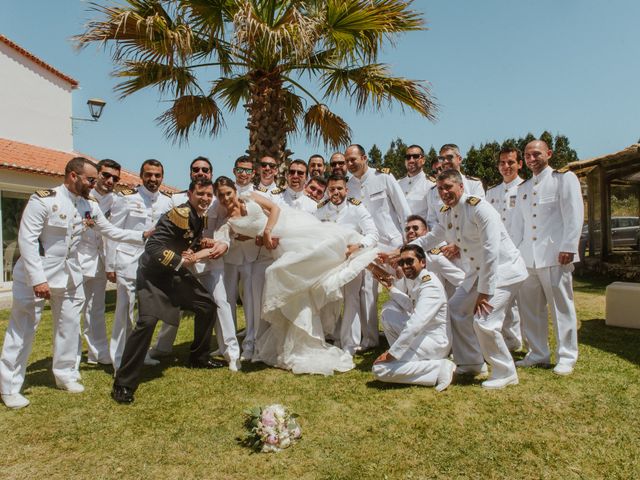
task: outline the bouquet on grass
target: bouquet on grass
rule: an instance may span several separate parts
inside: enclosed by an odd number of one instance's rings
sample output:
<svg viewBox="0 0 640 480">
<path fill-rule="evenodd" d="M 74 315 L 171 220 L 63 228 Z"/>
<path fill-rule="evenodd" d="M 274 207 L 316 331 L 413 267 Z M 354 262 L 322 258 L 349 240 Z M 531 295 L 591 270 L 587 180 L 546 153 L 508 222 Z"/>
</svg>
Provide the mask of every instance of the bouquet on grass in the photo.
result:
<svg viewBox="0 0 640 480">
<path fill-rule="evenodd" d="M 247 416 L 245 425 L 249 430 L 245 440 L 246 444 L 258 451 L 265 452 L 277 452 L 289 447 L 290 445 L 301 437 L 301 429 L 296 419 L 298 415 L 292 412 L 285 406 L 278 404 L 274 404 L 264 407 L 255 407 L 244 412 Z"/>
</svg>

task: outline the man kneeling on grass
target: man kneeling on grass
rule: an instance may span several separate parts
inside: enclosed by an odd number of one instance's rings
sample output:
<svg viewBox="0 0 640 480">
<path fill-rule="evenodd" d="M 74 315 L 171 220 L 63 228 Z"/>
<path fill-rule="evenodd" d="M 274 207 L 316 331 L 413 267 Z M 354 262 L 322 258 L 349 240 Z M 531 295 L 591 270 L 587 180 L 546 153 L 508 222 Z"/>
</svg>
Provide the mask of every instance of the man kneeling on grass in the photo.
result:
<svg viewBox="0 0 640 480">
<path fill-rule="evenodd" d="M 389 290 L 390 300 L 384 304 L 381 313 L 383 328 L 391 348 L 375 360 L 372 371 L 377 380 L 387 382 L 434 386 L 438 392 L 445 390 L 451 382 L 455 367 L 454 363 L 447 359 L 451 346 L 446 298 L 443 286 L 435 275 L 430 275 L 425 268 L 425 252 L 420 246 L 406 245 L 400 249 L 400 258 L 397 264 L 403 269 L 404 277 L 391 284 L 387 278 L 377 279 Z"/>
</svg>

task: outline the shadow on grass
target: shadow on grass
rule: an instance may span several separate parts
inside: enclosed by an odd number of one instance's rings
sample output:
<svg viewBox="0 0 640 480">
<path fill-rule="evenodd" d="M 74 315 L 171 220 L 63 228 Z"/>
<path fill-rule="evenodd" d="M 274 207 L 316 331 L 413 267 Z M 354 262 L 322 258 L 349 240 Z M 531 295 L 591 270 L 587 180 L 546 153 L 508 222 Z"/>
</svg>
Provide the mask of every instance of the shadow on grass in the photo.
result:
<svg viewBox="0 0 640 480">
<path fill-rule="evenodd" d="M 640 330 L 606 326 L 604 319 L 592 319 L 582 321 L 579 331 L 579 340 L 581 344 L 586 344 L 601 350 L 612 353 L 626 360 L 635 364 L 640 364 Z"/>
</svg>

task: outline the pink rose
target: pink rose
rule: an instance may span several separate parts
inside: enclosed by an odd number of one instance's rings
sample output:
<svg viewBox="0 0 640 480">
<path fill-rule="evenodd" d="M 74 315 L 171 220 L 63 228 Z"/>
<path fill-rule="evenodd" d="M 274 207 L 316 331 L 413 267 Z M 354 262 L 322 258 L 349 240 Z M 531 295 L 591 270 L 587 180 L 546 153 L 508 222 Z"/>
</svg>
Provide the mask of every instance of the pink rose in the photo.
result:
<svg viewBox="0 0 640 480">
<path fill-rule="evenodd" d="M 271 412 L 270 410 L 263 413 L 261 421 L 262 421 L 263 425 L 264 425 L 268 427 L 272 427 L 276 425 L 276 420 L 274 415 L 272 411 Z"/>
<path fill-rule="evenodd" d="M 278 438 L 274 435 L 269 435 L 267 438 L 266 443 L 270 444 L 271 445 L 276 445 L 278 442 Z"/>
</svg>

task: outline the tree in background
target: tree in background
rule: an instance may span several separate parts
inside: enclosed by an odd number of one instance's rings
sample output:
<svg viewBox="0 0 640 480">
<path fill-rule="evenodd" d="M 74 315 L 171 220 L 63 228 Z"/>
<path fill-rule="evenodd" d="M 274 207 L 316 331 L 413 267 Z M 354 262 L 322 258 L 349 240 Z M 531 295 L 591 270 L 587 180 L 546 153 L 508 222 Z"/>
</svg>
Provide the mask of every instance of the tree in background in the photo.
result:
<svg viewBox="0 0 640 480">
<path fill-rule="evenodd" d="M 371 148 L 368 153 L 368 162 L 370 167 L 377 168 L 381 168 L 383 160 L 382 152 L 376 144 L 373 144 Z"/>
<path fill-rule="evenodd" d="M 113 75 L 124 80 L 115 87 L 122 98 L 149 87 L 157 88 L 161 97 L 169 100 L 172 106 L 157 119 L 175 141 L 186 140 L 193 131 L 214 136 L 219 134 L 224 123 L 223 110 L 234 112 L 240 106 L 246 110 L 248 118 L 249 144 L 247 152 L 253 161 L 267 154 L 281 162 L 292 153 L 286 148 L 289 134 L 304 133 L 309 141 L 320 141 L 335 150 L 350 143 L 351 130 L 344 120 L 328 108 L 327 102 L 343 97 L 350 99 L 357 112 L 372 107 L 379 110 L 397 102 L 429 119 L 434 118 L 435 106 L 425 83 L 392 75 L 388 66 L 377 61 L 381 48 L 402 33 L 424 29 L 421 13 L 410 10 L 410 0 L 121 0 L 92 5 L 100 18 L 89 22 L 84 33 L 74 37 L 79 48 L 96 42 L 111 52 L 116 68 Z M 310 89 L 301 83 L 303 78 L 318 82 Z"/>
</svg>

